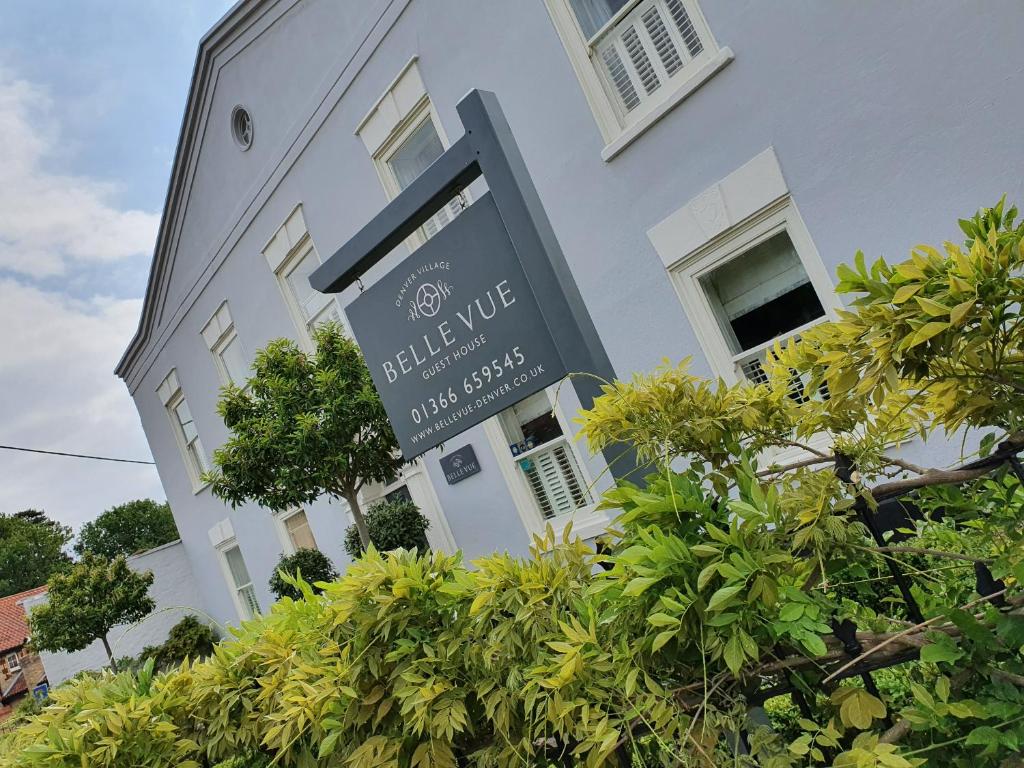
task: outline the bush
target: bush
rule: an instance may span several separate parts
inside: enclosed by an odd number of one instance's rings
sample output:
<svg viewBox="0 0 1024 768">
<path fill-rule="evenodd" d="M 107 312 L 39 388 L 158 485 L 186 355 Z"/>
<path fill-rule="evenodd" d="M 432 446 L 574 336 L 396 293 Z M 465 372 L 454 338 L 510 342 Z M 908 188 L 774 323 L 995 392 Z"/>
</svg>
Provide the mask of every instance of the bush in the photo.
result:
<svg viewBox="0 0 1024 768">
<path fill-rule="evenodd" d="M 400 500 L 398 501 L 381 501 L 370 507 L 365 516 L 371 539 L 376 549 L 381 552 L 397 549 L 415 549 L 422 554 L 429 549 L 426 533 L 430 524 L 412 501 Z M 347 552 L 355 559 L 363 555 L 357 528 L 353 525 L 348 528 L 344 544 Z"/>
<path fill-rule="evenodd" d="M 305 548 L 297 550 L 294 554 L 283 556 L 278 563 L 269 582 L 270 589 L 278 599 L 286 596 L 296 600 L 302 599 L 302 594 L 300 590 L 281 577 L 282 572 L 292 578 L 301 573 L 301 578 L 312 587 L 314 593 L 318 594 L 322 591 L 315 583 L 335 581 L 339 575 L 328 557 L 316 549 Z"/>
<path fill-rule="evenodd" d="M 278 601 L 267 615 L 245 623 L 207 659 L 152 678 L 152 661 L 138 673 L 84 678 L 52 692 L 52 705 L 0 741 L 0 768 L 58 766 L 192 768 L 255 754 L 292 768 L 456 768 L 663 765 L 698 768 L 906 768 L 956 766 L 996 768 L 1017 764 L 1024 735 L 1024 483 L 1005 461 L 1024 449 L 1024 326 L 1018 309 L 1024 286 L 1022 238 L 993 230 L 944 262 L 937 255 L 856 272 L 878 296 L 874 306 L 925 290 L 966 292 L 972 279 L 1011 309 L 983 321 L 999 354 L 967 356 L 963 365 L 1022 368 L 1018 397 L 991 398 L 992 377 L 963 377 L 949 364 L 920 368 L 912 384 L 901 374 L 836 379 L 852 345 L 876 348 L 883 333 L 894 348 L 911 348 L 922 365 L 943 358 L 957 339 L 950 337 L 922 359 L 938 320 L 898 324 L 855 301 L 839 323 L 819 325 L 789 365 L 827 381 L 830 398 L 792 399 L 793 375 L 768 363 L 768 383 L 730 385 L 693 378 L 682 365 L 609 385 L 582 418 L 590 443 L 631 441 L 655 464 L 643 487 L 623 482 L 602 503 L 620 511 L 606 552 L 599 556 L 572 535 L 535 537 L 529 558 L 497 554 L 464 565 L 459 555 L 371 550 L 314 599 Z M 1006 453 L 987 466 L 945 471 L 918 467 L 884 453 L 912 423 L 927 433 L 967 417 L 1001 432 L 981 446 L 1006 444 Z M 899 539 L 881 548 L 858 518 L 869 502 L 915 491 L 919 500 L 955 481 L 956 515 L 910 521 Z M 909 602 L 899 591 L 880 599 L 836 588 L 866 581 L 892 581 L 889 565 L 909 557 L 929 559 L 903 571 L 928 623 L 907 622 Z M 832 438 L 834 453 L 762 469 L 756 462 L 763 450 L 823 433 Z M 769 700 L 763 714 L 785 732 L 756 726 L 747 715 L 760 696 L 774 696 L 803 690 L 803 701 Z M 951 274 L 929 286 L 901 284 L 943 268 Z M 869 666 L 891 666 L 872 686 L 858 674 Z M 945 376 L 960 382 L 940 398 L 931 383 Z M 927 300 L 921 310 L 935 318 L 950 301 Z M 863 386 L 889 396 L 865 401 L 850 389 Z M 850 330 L 869 320 L 873 330 L 858 341 Z M 828 334 L 838 334 L 843 349 L 829 349 Z M 952 324 L 968 318 L 968 307 L 950 315 Z"/>
<path fill-rule="evenodd" d="M 178 665 L 186 659 L 195 661 L 210 657 L 219 638 L 214 629 L 194 616 L 190 615 L 185 617 L 170 629 L 167 640 L 163 644 L 144 647 L 136 657 L 122 657 L 117 660 L 117 670 L 137 673 L 144 668 L 148 661 L 153 660 L 155 669 L 163 671 Z"/>
<path fill-rule="evenodd" d="M 188 615 L 171 628 L 167 640 L 156 649 L 156 664 L 161 669 L 166 669 L 178 664 L 186 659 L 197 660 L 209 657 L 212 653 L 218 637 L 214 629 L 194 616 Z"/>
</svg>

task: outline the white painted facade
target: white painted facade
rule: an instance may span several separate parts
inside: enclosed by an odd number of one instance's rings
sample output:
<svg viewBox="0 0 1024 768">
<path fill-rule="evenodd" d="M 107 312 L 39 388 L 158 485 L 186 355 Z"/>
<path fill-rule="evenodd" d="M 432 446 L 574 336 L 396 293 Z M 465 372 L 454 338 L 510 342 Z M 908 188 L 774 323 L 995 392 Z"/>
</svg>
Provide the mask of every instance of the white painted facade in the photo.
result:
<svg viewBox="0 0 1024 768">
<path fill-rule="evenodd" d="M 301 280 L 369 221 L 428 160 L 463 133 L 454 106 L 473 87 L 496 92 L 597 330 L 619 376 L 692 355 L 694 372 L 728 378 L 755 374 L 762 340 L 753 321 L 788 296 L 806 303 L 799 323 L 817 322 L 834 308 L 834 268 L 857 250 L 897 258 L 918 242 L 957 238 L 956 219 L 1005 195 L 1021 202 L 1024 185 L 1016 166 L 1024 63 L 1016 31 L 1024 27 L 1024 5 L 1006 0 L 979 9 L 960 2 L 755 3 L 696 0 L 364 0 L 242 0 L 201 42 L 140 327 L 117 369 L 137 404 L 206 611 L 232 623 L 272 601 L 266 584 L 281 553 L 294 548 L 287 519 L 251 505 L 228 509 L 198 479 L 199 469 L 228 435 L 215 410 L 219 387 L 272 338 L 288 336 L 309 347 L 309 327 L 327 316 L 343 320 L 357 287 L 332 298 L 313 294 Z M 411 495 L 430 518 L 432 545 L 463 550 L 469 559 L 496 550 L 524 553 L 531 535 L 550 521 L 592 536 L 606 524 L 592 504 L 607 483 L 606 466 L 572 438 L 577 403 L 569 386 L 467 431 L 451 448 L 473 444 L 482 472 L 449 487 L 432 450 L 392 485 L 367 491 L 365 501 L 395 493 Z M 292 523 L 344 569 L 343 535 L 349 522 L 344 503 L 321 498 Z M 477 183 L 362 278 L 368 286 L 480 195 Z M 546 442 L 527 447 L 538 414 L 552 408 Z M 931 448 L 930 463 L 952 459 L 954 449 Z M 250 119 L 238 136 L 239 106 Z M 510 453 L 521 441 L 530 462 Z M 791 317 L 779 332 L 799 332 Z"/>
</svg>

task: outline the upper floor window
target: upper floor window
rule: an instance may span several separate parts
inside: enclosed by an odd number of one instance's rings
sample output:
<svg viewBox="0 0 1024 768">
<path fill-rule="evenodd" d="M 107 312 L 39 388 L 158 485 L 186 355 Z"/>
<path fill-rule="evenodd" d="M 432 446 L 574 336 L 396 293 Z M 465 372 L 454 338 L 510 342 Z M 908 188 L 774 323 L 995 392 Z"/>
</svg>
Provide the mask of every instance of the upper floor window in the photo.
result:
<svg viewBox="0 0 1024 768">
<path fill-rule="evenodd" d="M 158 388 L 158 393 L 171 421 L 172 429 L 180 450 L 194 491 L 198 492 L 205 485 L 200 477 L 209 469 L 208 459 L 204 450 L 192 415 L 179 383 L 176 371 L 172 370 Z"/>
<path fill-rule="evenodd" d="M 547 0 L 550 12 L 607 142 L 604 157 L 609 159 L 732 58 L 731 50 L 718 48 L 695 0 Z"/>
<path fill-rule="evenodd" d="M 313 289 L 309 282 L 309 276 L 322 262 L 306 227 L 301 203 L 293 211 L 264 247 L 263 254 L 277 279 L 289 311 L 299 332 L 299 341 L 307 349 L 312 350 L 312 332 L 320 324 L 327 321 L 333 321 L 344 327 L 344 317 L 334 296 L 321 293 Z"/>
<path fill-rule="evenodd" d="M 403 69 L 359 125 L 357 132 L 373 160 L 388 197 L 394 198 L 430 166 L 445 150 L 447 142 L 418 70 L 417 62 L 414 57 Z M 422 226 L 418 234 L 410 238 L 409 246 L 415 247 L 434 235 L 462 211 L 466 203 L 464 195 L 455 197 Z"/>
<path fill-rule="evenodd" d="M 307 334 L 311 339 L 313 330 L 319 325 L 329 320 L 343 325 L 339 308 L 333 296 L 316 291 L 310 284 L 309 277 L 321 264 L 319 256 L 311 242 L 307 241 L 305 245 L 284 265 L 278 274 L 284 289 L 300 319 Z"/>
<path fill-rule="evenodd" d="M 244 386 L 249 376 L 250 366 L 241 342 L 235 329 L 228 304 L 224 301 L 202 330 L 202 335 L 213 356 L 218 372 L 223 383 Z"/>
<path fill-rule="evenodd" d="M 5 662 L 9 676 L 12 675 L 21 670 L 22 666 L 20 657 L 17 652 L 11 652 L 5 658 Z"/>
</svg>

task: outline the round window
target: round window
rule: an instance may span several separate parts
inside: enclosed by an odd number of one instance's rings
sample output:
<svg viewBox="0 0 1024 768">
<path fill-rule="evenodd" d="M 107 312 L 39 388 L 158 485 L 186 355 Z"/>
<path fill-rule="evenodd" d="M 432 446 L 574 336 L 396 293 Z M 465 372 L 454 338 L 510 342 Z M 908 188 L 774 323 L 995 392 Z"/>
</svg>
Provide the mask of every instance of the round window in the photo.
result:
<svg viewBox="0 0 1024 768">
<path fill-rule="evenodd" d="M 243 151 L 249 149 L 252 144 L 253 138 L 253 125 L 251 115 L 245 107 L 239 105 L 234 108 L 231 118 L 231 129 L 234 140 Z"/>
</svg>

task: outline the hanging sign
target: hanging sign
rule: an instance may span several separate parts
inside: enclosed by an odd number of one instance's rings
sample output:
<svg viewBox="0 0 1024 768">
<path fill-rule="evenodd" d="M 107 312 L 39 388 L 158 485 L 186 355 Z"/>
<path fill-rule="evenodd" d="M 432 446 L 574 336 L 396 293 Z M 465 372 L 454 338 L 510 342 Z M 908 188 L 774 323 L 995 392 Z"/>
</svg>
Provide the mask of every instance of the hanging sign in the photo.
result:
<svg viewBox="0 0 1024 768">
<path fill-rule="evenodd" d="M 566 370 L 491 194 L 486 193 L 348 306 L 345 310 L 406 459 L 414 458 L 564 377 Z"/>
</svg>

